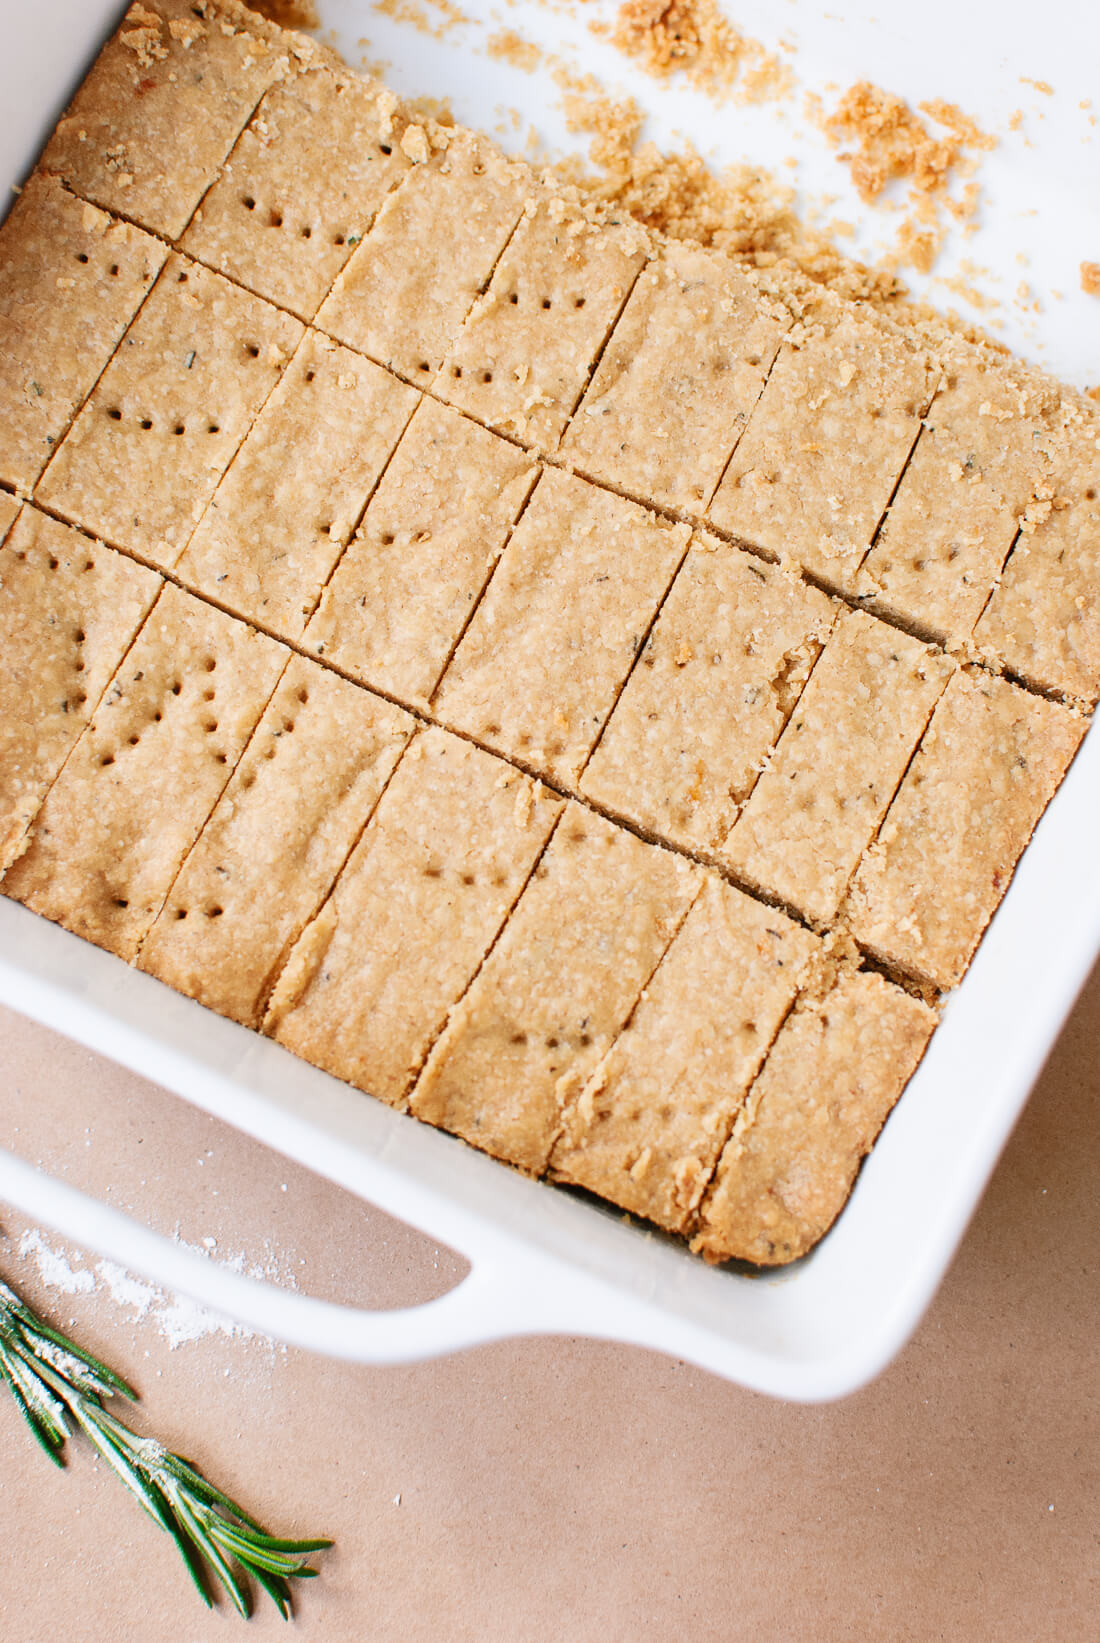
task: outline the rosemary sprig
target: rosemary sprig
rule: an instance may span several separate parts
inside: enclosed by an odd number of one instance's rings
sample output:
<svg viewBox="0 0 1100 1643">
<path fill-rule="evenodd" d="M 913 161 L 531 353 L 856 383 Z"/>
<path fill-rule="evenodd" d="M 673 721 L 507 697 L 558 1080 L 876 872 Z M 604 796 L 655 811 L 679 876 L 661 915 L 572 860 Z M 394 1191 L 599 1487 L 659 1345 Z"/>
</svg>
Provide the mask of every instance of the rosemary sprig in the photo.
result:
<svg viewBox="0 0 1100 1643">
<path fill-rule="evenodd" d="M 55 1464 L 63 1467 L 65 1441 L 73 1429 L 80 1429 L 152 1518 L 172 1537 L 203 1600 L 211 1607 L 210 1582 L 223 1587 L 245 1619 L 253 1612 L 246 1576 L 250 1576 L 267 1592 L 285 1620 L 291 1613 L 291 1579 L 313 1577 L 318 1571 L 302 1562 L 305 1557 L 332 1544 L 328 1539 L 290 1540 L 271 1537 L 242 1508 L 208 1481 L 191 1462 L 130 1431 L 104 1404 L 117 1395 L 136 1401 L 137 1394 L 109 1368 L 42 1321 L 9 1287 L 0 1281 L 0 1373 L 38 1443 Z"/>
</svg>

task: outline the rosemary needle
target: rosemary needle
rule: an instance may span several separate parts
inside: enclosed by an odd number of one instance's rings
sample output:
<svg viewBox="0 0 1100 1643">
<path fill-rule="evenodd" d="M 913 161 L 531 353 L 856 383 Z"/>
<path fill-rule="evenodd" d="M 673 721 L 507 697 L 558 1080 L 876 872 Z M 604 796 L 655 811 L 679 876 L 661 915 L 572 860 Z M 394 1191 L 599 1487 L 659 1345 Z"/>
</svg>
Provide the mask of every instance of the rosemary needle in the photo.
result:
<svg viewBox="0 0 1100 1643">
<path fill-rule="evenodd" d="M 333 1544 L 327 1539 L 291 1540 L 270 1537 L 242 1508 L 208 1481 L 193 1464 L 151 1440 L 137 1437 L 104 1404 L 118 1395 L 136 1401 L 137 1394 L 109 1368 L 44 1323 L 10 1288 L 0 1281 L 0 1381 L 6 1384 L 36 1440 L 55 1465 L 64 1466 L 64 1444 L 73 1429 L 80 1429 L 152 1518 L 172 1537 L 203 1600 L 211 1606 L 210 1582 L 222 1586 L 245 1619 L 252 1614 L 248 1575 L 266 1591 L 285 1620 L 290 1614 L 290 1579 L 313 1577 L 317 1572 L 302 1559 Z"/>
</svg>

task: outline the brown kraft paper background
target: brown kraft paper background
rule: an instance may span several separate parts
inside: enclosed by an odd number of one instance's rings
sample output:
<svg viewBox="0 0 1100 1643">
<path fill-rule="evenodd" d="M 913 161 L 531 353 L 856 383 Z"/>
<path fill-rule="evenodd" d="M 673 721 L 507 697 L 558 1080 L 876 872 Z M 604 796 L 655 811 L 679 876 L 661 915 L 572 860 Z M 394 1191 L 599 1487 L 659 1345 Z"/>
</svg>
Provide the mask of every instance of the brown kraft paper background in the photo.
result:
<svg viewBox="0 0 1100 1643">
<path fill-rule="evenodd" d="M 377 1643 L 915 1643 L 1070 1643 L 1094 1635 L 1100 1597 L 1097 1381 L 1100 969 L 1096 970 L 1052 1055 L 945 1283 L 911 1345 L 873 1386 L 834 1406 L 779 1404 L 649 1352 L 583 1340 L 513 1341 L 432 1363 L 389 1369 L 346 1367 L 262 1341 L 211 1333 L 171 1348 L 162 1312 L 123 1307 L 100 1281 L 93 1293 L 64 1293 L 19 1246 L 28 1225 L 0 1207 L 0 1270 L 55 1322 L 126 1375 L 143 1395 L 136 1423 L 192 1458 L 276 1533 L 332 1534 L 338 1545 L 321 1560 L 322 1579 L 300 1589 L 292 1634 L 267 1605 L 247 1636 Z M 463 1271 L 457 1257 L 166 1093 L 11 1013 L 0 1010 L 0 1142 L 154 1225 L 319 1295 L 369 1307 L 411 1304 L 446 1289 Z M 79 1442 L 63 1475 L 30 1442 L 7 1395 L 0 1395 L 0 1639 L 12 1643 L 208 1643 L 244 1626 L 225 1606 L 205 1614 L 169 1542 Z M 78 1272 L 96 1265 L 45 1228 L 44 1242 Z"/>
</svg>

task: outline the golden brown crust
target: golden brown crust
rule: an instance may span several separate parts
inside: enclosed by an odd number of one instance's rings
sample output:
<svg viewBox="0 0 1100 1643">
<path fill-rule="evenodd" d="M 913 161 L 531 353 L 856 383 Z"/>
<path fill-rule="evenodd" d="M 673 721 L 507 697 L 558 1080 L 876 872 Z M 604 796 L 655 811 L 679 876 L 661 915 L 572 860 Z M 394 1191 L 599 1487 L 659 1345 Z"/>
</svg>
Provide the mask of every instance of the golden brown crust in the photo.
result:
<svg viewBox="0 0 1100 1643">
<path fill-rule="evenodd" d="M 0 480 L 29 493 L 163 266 L 167 248 L 140 229 L 117 220 L 72 195 L 54 178 L 35 174 L 26 185 L 0 230 L 0 422 L 5 432 L 0 447 Z"/>
<path fill-rule="evenodd" d="M 301 325 L 218 275 L 173 253 L 144 305 L 44 475 L 36 493 L 38 499 L 116 545 L 168 570 L 175 566 L 216 486 L 303 334 Z"/>
<path fill-rule="evenodd" d="M 685 1231 L 699 1204 L 740 1105 L 790 1005 L 818 955 L 819 942 L 787 918 L 709 875 L 699 896 L 647 986 L 629 1022 L 567 1110 L 549 1164 L 554 1177 L 579 1184 L 672 1231 Z"/>
<path fill-rule="evenodd" d="M 668 524 L 635 504 L 553 468 L 542 475 L 433 699 L 432 710 L 441 720 L 570 786 L 576 781 L 627 676 L 649 624 L 687 548 L 688 527 Z"/>
<path fill-rule="evenodd" d="M 781 348 L 764 391 L 711 504 L 708 515 L 715 526 L 806 568 L 830 587 L 850 589 L 916 439 L 936 382 L 927 356 L 908 337 L 845 306 L 822 303 L 823 319 L 798 328 Z"/>
<path fill-rule="evenodd" d="M 701 517 L 757 401 L 792 315 L 782 304 L 770 302 L 733 262 L 698 248 L 676 243 L 666 246 L 639 277 L 602 354 L 599 365 L 563 441 L 563 455 L 578 468 L 643 499 Z"/>
<path fill-rule="evenodd" d="M 0 668 L 0 874 L 28 846 L 27 832 L 49 787 L 97 706 L 104 690 L 161 588 L 160 577 L 26 505 L 0 553 L 0 630 L 3 634 L 3 664 Z M 16 508 L 9 497 L 0 497 L 0 538 Z"/>
<path fill-rule="evenodd" d="M 308 649 L 357 679 L 425 708 L 539 473 L 530 456 L 452 410 L 426 397 L 416 410 L 367 509 L 361 525 L 329 583 L 303 638 Z"/>
<path fill-rule="evenodd" d="M 652 245 L 648 235 L 635 223 L 600 224 L 567 190 L 547 191 L 528 200 L 525 214 L 495 269 L 489 288 L 473 307 L 432 388 L 440 397 L 523 442 L 548 451 L 555 448 L 586 386 L 590 369 L 622 308 Z"/>
<path fill-rule="evenodd" d="M 986 611 L 974 633 L 980 650 L 1030 683 L 1096 704 L 1100 693 L 1100 426 L 1085 422 L 1053 445 L 1044 499 L 1033 508 Z"/>
<path fill-rule="evenodd" d="M 580 783 L 583 794 L 686 850 L 714 853 L 723 843 L 794 708 L 838 616 L 838 607 L 827 596 L 728 544 L 704 536 L 694 540 Z"/>
<path fill-rule="evenodd" d="M 187 858 L 156 921 L 142 945 L 140 967 L 223 1014 L 254 1027 L 260 1026 L 268 993 L 300 931 L 322 903 L 372 811 L 415 725 L 409 716 L 298 656 L 291 660 L 223 794 Z"/>
<path fill-rule="evenodd" d="M 162 592 L 37 816 L 31 845 L 5 876 L 4 891 L 40 913 L 125 958 L 133 960 L 180 867 L 222 791 L 289 657 L 285 648 L 169 585 Z"/>
<path fill-rule="evenodd" d="M 698 891 L 700 872 L 681 858 L 646 844 L 575 805 L 568 806 L 542 860 L 503 933 L 468 993 L 454 1008 L 410 1099 L 413 1113 L 460 1135 L 472 1144 L 534 1173 L 545 1170 L 565 1106 L 577 1093 L 617 1035 Z"/>
<path fill-rule="evenodd" d="M 415 737 L 325 906 L 301 936 L 272 995 L 264 1029 L 293 1051 L 391 1104 L 401 1104 L 428 1049 L 503 925 L 560 811 L 560 802 L 499 761 L 436 728 Z"/>
<path fill-rule="evenodd" d="M 809 1250 L 830 1227 L 847 1198 L 861 1162 L 920 1059 L 937 1019 L 929 1008 L 874 973 L 843 973 L 831 993 L 799 1004 L 783 1028 L 736 1121 L 702 1212 L 699 1231 L 691 1246 L 713 1260 L 736 1258 L 768 1265 L 791 1261 Z"/>
<path fill-rule="evenodd" d="M 1017 863 L 1044 808 L 1058 786 L 1088 725 L 1083 717 L 978 670 L 956 673 L 936 710 L 918 752 L 853 883 L 847 916 L 856 937 L 893 966 L 944 989 L 959 982 L 987 923 L 1007 889 Z"/>
<path fill-rule="evenodd" d="M 59 176 L 81 197 L 139 222 L 170 239 L 181 233 L 267 87 L 289 72 L 298 55 L 311 52 L 311 42 L 275 30 L 232 0 L 152 0 L 131 6 L 118 32 L 109 40 L 54 133 L 42 159 L 43 169 Z"/>
<path fill-rule="evenodd" d="M 429 386 L 517 224 L 534 181 L 528 167 L 505 158 L 483 138 L 462 130 L 446 134 L 446 143 L 414 167 L 401 186 L 385 199 L 372 227 L 336 282 L 317 315 L 318 326 L 422 386 Z"/>
<path fill-rule="evenodd" d="M 378 86 L 320 68 L 269 88 L 238 140 L 220 174 L 198 208 L 181 243 L 185 251 L 306 321 L 312 319 L 335 279 L 369 229 L 384 199 L 411 164 L 393 127 L 391 96 Z"/>
<path fill-rule="evenodd" d="M 833 631 L 770 761 L 721 850 L 721 860 L 747 881 L 822 924 L 833 921 L 865 848 L 870 843 L 955 665 L 948 657 L 860 612 L 846 612 Z"/>
<path fill-rule="evenodd" d="M 1020 527 L 1045 484 L 1047 466 L 1039 439 L 1058 403 L 1048 384 L 1034 384 L 977 354 L 951 370 L 937 394 L 875 544 L 861 569 L 858 586 L 873 608 L 946 642 L 967 639 L 985 606 Z"/>
<path fill-rule="evenodd" d="M 216 490 L 176 568 L 182 580 L 247 619 L 296 641 L 301 635 L 381 473 L 418 401 L 417 393 L 365 359 L 312 332 L 306 334 Z"/>
</svg>

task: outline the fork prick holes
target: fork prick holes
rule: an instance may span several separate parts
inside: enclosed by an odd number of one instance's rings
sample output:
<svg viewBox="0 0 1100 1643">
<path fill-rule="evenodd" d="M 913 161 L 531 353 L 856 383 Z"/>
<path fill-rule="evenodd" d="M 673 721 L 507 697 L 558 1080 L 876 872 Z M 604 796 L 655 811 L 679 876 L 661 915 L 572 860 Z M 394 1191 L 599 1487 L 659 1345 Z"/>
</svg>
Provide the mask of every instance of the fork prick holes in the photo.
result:
<svg viewBox="0 0 1100 1643">
<path fill-rule="evenodd" d="M 244 196 L 242 199 L 242 203 L 247 210 L 251 211 L 255 209 L 256 205 L 255 197 L 250 196 Z"/>
<path fill-rule="evenodd" d="M 181 424 L 177 424 L 172 431 L 176 437 L 184 435 L 185 431 L 185 425 Z"/>
<path fill-rule="evenodd" d="M 216 904 L 206 908 L 206 915 L 210 918 L 217 918 L 223 916 L 224 910 L 221 905 Z"/>
<path fill-rule="evenodd" d="M 283 225 L 283 215 L 277 211 L 271 211 L 269 218 L 269 225 L 274 228 L 281 228 Z"/>
<path fill-rule="evenodd" d="M 255 359 L 259 357 L 260 349 L 255 343 L 249 343 L 245 345 L 246 354 L 251 358 Z"/>
<path fill-rule="evenodd" d="M 107 414 L 110 419 L 117 422 L 121 420 L 122 416 L 121 408 L 113 407 L 108 409 Z"/>
<path fill-rule="evenodd" d="M 177 921 L 186 919 L 188 915 L 188 910 L 184 908 L 176 908 L 175 915 Z"/>
<path fill-rule="evenodd" d="M 171 693 L 175 696 L 180 696 L 182 689 L 182 684 L 178 681 L 174 681 L 171 687 Z"/>
<path fill-rule="evenodd" d="M 143 431 L 148 431 L 152 429 L 153 425 L 152 420 L 148 418 L 142 418 L 140 422 L 140 426 Z"/>
<path fill-rule="evenodd" d="M 299 690 L 297 698 L 300 704 L 305 705 L 308 701 L 309 697 L 308 690 L 304 688 Z"/>
<path fill-rule="evenodd" d="M 203 664 L 206 672 L 211 672 L 215 671 L 217 664 L 215 658 L 208 657 Z"/>
<path fill-rule="evenodd" d="M 544 297 L 541 302 L 541 306 L 543 310 L 550 310 L 552 306 L 552 302 L 550 298 Z"/>
<path fill-rule="evenodd" d="M 83 265 L 87 265 L 89 261 L 89 256 L 85 253 L 77 253 L 76 260 Z"/>
<path fill-rule="evenodd" d="M 100 763 L 101 767 L 106 767 L 111 765 L 115 762 L 113 754 L 103 754 L 100 759 Z"/>
<path fill-rule="evenodd" d="M 302 238 L 307 240 L 311 238 L 312 234 L 311 226 L 307 225 L 301 228 L 300 235 Z"/>
</svg>

